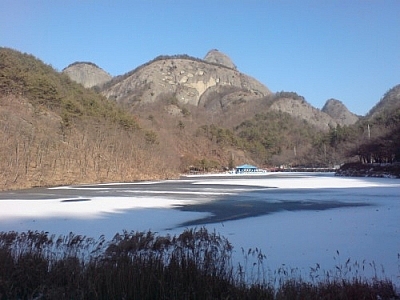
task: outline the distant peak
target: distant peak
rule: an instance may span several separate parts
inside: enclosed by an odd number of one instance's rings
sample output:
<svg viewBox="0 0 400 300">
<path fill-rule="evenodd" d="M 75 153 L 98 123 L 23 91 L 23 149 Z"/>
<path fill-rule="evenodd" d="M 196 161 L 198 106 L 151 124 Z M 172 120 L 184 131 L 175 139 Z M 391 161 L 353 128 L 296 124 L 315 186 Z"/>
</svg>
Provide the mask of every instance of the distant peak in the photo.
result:
<svg viewBox="0 0 400 300">
<path fill-rule="evenodd" d="M 328 103 L 339 104 L 344 105 L 342 101 L 341 101 L 337 99 L 331 98 L 327 100 L 326 103 Z"/>
<path fill-rule="evenodd" d="M 209 51 L 204 58 L 205 61 L 222 65 L 232 69 L 236 69 L 236 66 L 230 58 L 230 57 L 225 54 L 221 52 L 216 49 L 213 49 Z"/>
<path fill-rule="evenodd" d="M 111 80 L 112 76 L 102 69 L 95 64 L 90 62 L 74 62 L 67 67 L 62 70 L 63 73 L 67 74 L 70 79 L 76 82 L 81 84 L 87 88 L 93 87 L 94 86 L 101 85 L 110 80 Z"/>
<path fill-rule="evenodd" d="M 90 62 L 78 61 L 75 62 L 70 64 L 65 68 L 64 67 L 63 72 L 64 70 L 69 68 L 73 66 L 80 65 L 87 65 L 100 69 L 102 69 L 94 63 Z"/>
<path fill-rule="evenodd" d="M 332 99 L 328 99 L 322 109 L 322 111 L 330 116 L 337 122 L 342 125 L 350 125 L 356 123 L 359 118 L 355 114 L 351 113 L 343 103 L 339 100 L 331 98 Z"/>
</svg>

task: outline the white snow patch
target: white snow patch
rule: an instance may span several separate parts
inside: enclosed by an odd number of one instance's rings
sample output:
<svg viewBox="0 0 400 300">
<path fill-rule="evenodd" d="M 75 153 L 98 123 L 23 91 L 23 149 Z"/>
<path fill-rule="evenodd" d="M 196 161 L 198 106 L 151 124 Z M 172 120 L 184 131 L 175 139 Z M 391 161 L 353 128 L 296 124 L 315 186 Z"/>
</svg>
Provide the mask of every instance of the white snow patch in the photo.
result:
<svg viewBox="0 0 400 300">
<path fill-rule="evenodd" d="M 96 237 L 103 235 L 110 239 L 117 233 L 125 229 L 142 231 L 151 230 L 161 234 L 182 232 L 183 228 L 175 228 L 178 224 L 207 216 L 208 213 L 179 211 L 171 208 L 176 206 L 201 201 L 216 201 L 216 196 L 255 191 L 254 187 L 274 187 L 278 189 L 264 189 L 259 196 L 261 201 L 270 196 L 271 201 L 287 201 L 308 200 L 329 201 L 333 200 L 349 203 L 365 202 L 371 205 L 360 207 L 346 207 L 322 211 L 311 211 L 281 212 L 257 217 L 206 225 L 211 230 L 215 230 L 228 238 L 235 248 L 235 261 L 242 259 L 241 249 L 258 248 L 267 256 L 266 264 L 272 271 L 284 265 L 299 269 L 306 275 L 317 262 L 323 269 L 332 271 L 339 265 L 344 265 L 349 257 L 351 263 L 365 264 L 365 275 L 373 276 L 370 264 L 375 263 L 379 275 L 383 266 L 385 276 L 400 285 L 400 181 L 396 179 L 335 177 L 331 175 L 286 173 L 273 176 L 238 178 L 229 178 L 205 179 L 197 177 L 190 182 L 196 190 L 191 195 L 198 194 L 199 186 L 207 184 L 229 185 L 233 189 L 207 189 L 204 198 L 193 200 L 190 193 L 181 192 L 178 200 L 159 195 L 166 192 L 151 191 L 151 185 L 140 193 L 148 193 L 147 197 L 139 196 L 134 193 L 129 197 L 114 197 L 66 198 L 46 200 L 0 200 L 0 231 L 19 231 L 36 230 L 59 234 L 73 233 Z M 308 194 L 306 189 L 310 189 L 318 193 Z M 249 190 L 244 189 L 238 186 L 249 186 Z M 75 187 L 58 187 L 62 189 Z"/>
</svg>

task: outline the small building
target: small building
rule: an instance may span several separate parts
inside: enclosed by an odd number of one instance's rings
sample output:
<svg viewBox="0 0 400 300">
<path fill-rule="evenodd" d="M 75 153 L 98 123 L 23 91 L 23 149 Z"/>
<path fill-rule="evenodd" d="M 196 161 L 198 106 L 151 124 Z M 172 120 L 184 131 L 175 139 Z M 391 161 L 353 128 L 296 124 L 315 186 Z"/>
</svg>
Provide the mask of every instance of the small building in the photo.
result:
<svg viewBox="0 0 400 300">
<path fill-rule="evenodd" d="M 252 173 L 259 172 L 259 169 L 255 166 L 247 164 L 243 164 L 245 165 L 238 166 L 235 168 L 235 172 L 238 174 L 239 173 Z"/>
</svg>

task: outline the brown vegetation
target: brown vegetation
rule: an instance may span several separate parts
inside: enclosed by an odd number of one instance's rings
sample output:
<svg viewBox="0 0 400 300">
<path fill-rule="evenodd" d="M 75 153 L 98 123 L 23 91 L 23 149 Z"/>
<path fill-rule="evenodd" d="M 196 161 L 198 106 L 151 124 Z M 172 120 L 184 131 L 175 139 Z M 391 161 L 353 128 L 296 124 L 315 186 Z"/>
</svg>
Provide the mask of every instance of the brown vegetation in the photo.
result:
<svg viewBox="0 0 400 300">
<path fill-rule="evenodd" d="M 177 167 L 179 159 L 158 144 L 156 135 L 149 130 L 141 129 L 137 121 L 131 114 L 118 108 L 116 104 L 77 84 L 31 56 L 7 49 L 0 49 L 0 115 L 0 171 L 1 189 L 11 189 L 75 183 L 92 182 L 130 181 L 177 176 Z"/>
<path fill-rule="evenodd" d="M 393 178 L 400 178 L 400 163 L 386 164 L 377 164 L 363 163 L 357 162 L 355 163 L 347 163 L 340 167 L 340 168 L 336 173 L 337 176 L 342 176 L 363 177 L 370 177 Z"/>
<path fill-rule="evenodd" d="M 311 268 L 309 279 L 302 278 L 284 268 L 280 269 L 273 273 L 265 267 L 265 255 L 258 249 L 243 250 L 244 260 L 252 262 L 249 270 L 242 264 L 235 268 L 232 263 L 232 247 L 228 240 L 214 232 L 209 232 L 204 228 L 197 229 L 188 229 L 176 236 L 162 236 L 149 232 L 124 232 L 116 235 L 110 242 L 101 237 L 97 240 L 71 233 L 67 236 L 56 237 L 43 232 L 10 233 L 0 233 L 0 299 L 241 299 L 399 299 L 392 282 L 376 277 L 369 280 L 357 274 L 361 265 L 352 270 L 348 259 L 345 266 L 337 265 L 336 269 L 319 277 L 320 267 Z"/>
<path fill-rule="evenodd" d="M 62 185 L 76 183 L 127 181 L 174 177 L 174 157 L 168 157 L 168 151 L 164 151 L 155 141 L 152 133 L 137 129 L 126 129 L 119 124 L 105 123 L 88 118 L 66 124 L 59 115 L 45 111 L 36 111 L 23 99 L 12 96 L 0 98 L 0 124 L 1 128 L 0 137 L 2 142 L 0 146 L 1 159 L 0 164 L 2 189 L 25 188 L 35 186 Z"/>
<path fill-rule="evenodd" d="M 243 163 L 251 163 L 260 167 L 289 166 L 330 167 L 359 159 L 371 162 L 390 162 L 399 160 L 399 111 L 396 105 L 397 89 L 388 92 L 385 97 L 389 97 L 391 110 L 381 109 L 370 118 L 366 118 L 351 126 L 332 126 L 324 130 L 303 118 L 281 111 L 272 110 L 273 103 L 297 103 L 309 107 L 304 98 L 293 92 L 281 92 L 263 97 L 243 88 L 221 85 L 208 89 L 197 106 L 180 102 L 176 92 L 158 94 L 156 102 L 143 104 L 139 98 L 133 103 L 117 103 L 102 96 L 93 89 L 86 89 L 31 55 L 25 54 L 6 48 L 0 48 L 0 190 L 64 184 L 139 180 L 177 177 L 180 173 L 192 170 L 205 172 L 226 170 Z M 189 56 L 177 56 L 181 59 L 191 61 Z M 319 118 L 317 114 L 312 116 L 314 122 Z"/>
</svg>

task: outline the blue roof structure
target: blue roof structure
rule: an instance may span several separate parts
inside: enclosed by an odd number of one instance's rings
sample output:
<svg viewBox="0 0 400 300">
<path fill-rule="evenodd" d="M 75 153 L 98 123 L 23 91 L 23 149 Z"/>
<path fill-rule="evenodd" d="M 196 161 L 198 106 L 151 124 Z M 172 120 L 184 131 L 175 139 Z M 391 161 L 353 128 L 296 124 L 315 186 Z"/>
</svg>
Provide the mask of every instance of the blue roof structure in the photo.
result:
<svg viewBox="0 0 400 300">
<path fill-rule="evenodd" d="M 257 167 L 252 165 L 247 164 L 243 164 L 245 165 L 237 166 L 236 169 L 258 169 Z"/>
</svg>

